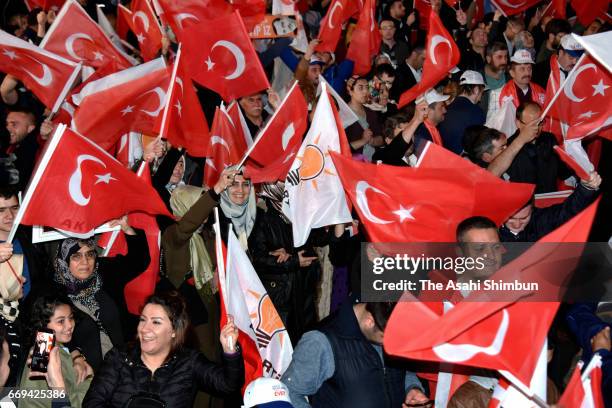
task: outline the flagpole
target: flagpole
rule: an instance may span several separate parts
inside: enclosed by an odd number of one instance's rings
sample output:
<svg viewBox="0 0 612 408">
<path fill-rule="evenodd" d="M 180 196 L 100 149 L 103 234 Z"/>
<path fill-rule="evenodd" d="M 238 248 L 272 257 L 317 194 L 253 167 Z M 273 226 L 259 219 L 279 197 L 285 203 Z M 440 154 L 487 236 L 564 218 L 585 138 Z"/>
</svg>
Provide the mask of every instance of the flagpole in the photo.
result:
<svg viewBox="0 0 612 408">
<path fill-rule="evenodd" d="M 221 287 L 222 295 L 221 297 L 225 307 L 226 315 L 229 315 L 229 295 L 227 281 L 228 283 L 225 267 L 222 248 L 221 237 L 221 228 L 220 224 L 219 211 L 218 207 L 214 207 L 215 223 L 213 227 L 215 232 L 215 240 L 216 250 L 217 266 L 219 273 L 219 284 Z M 228 336 L 227 343 L 229 350 L 234 350 L 234 341 L 232 336 Z M 231 233 L 231 224 L 230 222 L 228 233 L 228 246 L 229 244 L 229 233 Z M 229 255 L 228 257 L 228 263 L 229 261 Z"/>
<path fill-rule="evenodd" d="M 284 105 L 292 91 L 296 87 L 298 82 L 295 80 L 292 86 L 285 96 L 285 97 L 272 116 L 267 122 L 263 129 L 260 130 L 256 138 L 252 144 L 245 153 L 242 158 L 237 167 L 238 170 L 243 166 L 246 160 L 260 141 L 268 128 L 273 121 L 273 120 Z"/>
<path fill-rule="evenodd" d="M 586 51 L 579 59 L 574 67 L 567 76 L 553 97 L 540 116 L 540 120 L 543 120 L 548 113 L 552 107 L 554 103 L 558 98 L 567 85 L 568 81 L 574 74 L 576 70 L 581 64 L 584 60 L 587 54 Z"/>
<path fill-rule="evenodd" d="M 21 221 L 36 188 L 45 170 L 63 135 L 67 125 L 60 124 L 56 129 L 47 146 L 39 162 L 28 186 L 25 195 L 14 220 L 6 242 L 11 243 L 21 222 Z"/>
<path fill-rule="evenodd" d="M 166 105 L 165 105 L 159 132 L 158 139 L 166 136 L 166 130 L 165 132 L 166 125 L 168 118 L 168 114 L 175 86 L 175 82 L 179 63 L 181 55 L 181 43 L 179 43 L 177 53 L 174 62 L 173 69 L 166 97 Z"/>
<path fill-rule="evenodd" d="M 65 100 L 68 93 L 73 87 L 77 79 L 77 77 L 80 73 L 82 68 L 82 62 L 79 62 L 76 66 L 74 70 L 64 86 L 63 90 L 58 97 L 48 117 L 49 120 L 55 115 Z"/>
</svg>

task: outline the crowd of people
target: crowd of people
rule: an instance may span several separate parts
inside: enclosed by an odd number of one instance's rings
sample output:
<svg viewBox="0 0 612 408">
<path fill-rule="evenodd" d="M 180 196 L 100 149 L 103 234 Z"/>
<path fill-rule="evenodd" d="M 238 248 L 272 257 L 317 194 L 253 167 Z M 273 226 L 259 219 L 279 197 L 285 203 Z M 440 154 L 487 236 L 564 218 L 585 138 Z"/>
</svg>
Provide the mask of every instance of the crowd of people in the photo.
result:
<svg viewBox="0 0 612 408">
<path fill-rule="evenodd" d="M 0 114 L 6 125 L 0 143 L 0 385 L 26 390 L 62 390 L 61 398 L 19 400 L 19 407 L 249 407 L 488 407 L 500 375 L 490 371 L 472 371 L 458 390 L 442 398 L 438 380 L 442 365 L 390 358 L 381 345 L 395 302 L 361 302 L 361 244 L 369 239 L 355 211 L 353 222 L 313 229 L 305 245 L 295 248 L 291 222 L 283 211 L 285 183 L 252 183 L 233 162 L 210 189 L 203 186 L 205 158 L 195 157 L 161 139 L 141 138 L 137 156 L 124 163 L 135 169 L 142 160 L 151 163 L 153 187 L 175 219 L 158 216 L 161 250 L 156 288 L 142 305 L 139 316 L 129 312 L 124 292 L 128 283 L 142 275 L 152 261 L 145 231 L 131 226 L 127 216 L 109 222 L 123 231 L 127 244 L 126 255 L 102 256 L 95 237 L 32 244 L 32 227 L 20 225 L 12 242 L 7 242 L 24 191 L 55 125 L 45 105 L 16 78 L 0 71 Z M 506 181 L 534 184 L 536 194 L 572 190 L 564 201 L 541 209 L 533 197 L 500 225 L 477 214 L 452 227 L 459 244 L 534 242 L 564 224 L 602 196 L 590 241 L 607 241 L 612 237 L 609 183 L 610 141 L 593 135 L 582 140 L 596 169 L 581 179 L 553 151 L 564 139 L 550 131 L 542 117 L 552 60 L 565 78 L 585 51 L 571 34 L 589 35 L 609 31 L 610 23 L 602 16 L 583 26 L 567 1 L 567 20 L 542 14 L 548 0 L 510 18 L 494 7 L 476 20 L 477 1 L 430 1 L 461 51 L 458 70 L 405 106 L 399 107 L 400 96 L 421 81 L 427 53 L 425 19 L 408 0 L 378 0 L 374 17 L 380 33 L 380 50 L 367 75 L 353 75 L 354 62 L 345 56 L 357 16 L 348 19 L 335 52 L 318 51 L 320 24 L 334 0 L 299 1 L 309 45 L 300 52 L 292 47 L 292 38 L 253 39 L 268 79 L 280 88 L 240 97 L 237 102 L 253 139 L 278 106 L 278 96 L 296 79 L 312 114 L 321 77 L 342 97 L 357 120 L 344 130 L 354 160 L 415 168 L 423 142 L 434 142 Z M 280 379 L 261 378 L 244 388 L 245 369 L 237 327 L 231 318 L 221 327 L 213 212 L 217 207 L 224 241 L 230 224 L 281 318 L 294 348 L 292 361 Z M 602 390 L 607 408 L 612 406 L 612 358 L 610 302 L 563 304 L 549 330 L 548 404 L 556 404 L 581 353 L 587 363 L 596 352 L 602 359 Z M 57 9 L 28 8 L 34 1 L 10 0 L 2 9 L 1 30 L 38 45 L 56 17 Z M 31 369 L 34 340 L 40 329 L 51 329 L 56 336 L 45 373 Z M 509 97 L 516 110 L 513 135 L 487 125 Z M 197 94 L 209 124 L 222 97 L 198 85 Z M 77 0 L 96 21 L 96 3 L 103 3 L 107 19 L 116 22 L 117 0 Z M 175 38 L 166 26 L 160 54 L 170 61 L 176 54 Z M 139 40 L 129 32 L 136 59 Z"/>
</svg>

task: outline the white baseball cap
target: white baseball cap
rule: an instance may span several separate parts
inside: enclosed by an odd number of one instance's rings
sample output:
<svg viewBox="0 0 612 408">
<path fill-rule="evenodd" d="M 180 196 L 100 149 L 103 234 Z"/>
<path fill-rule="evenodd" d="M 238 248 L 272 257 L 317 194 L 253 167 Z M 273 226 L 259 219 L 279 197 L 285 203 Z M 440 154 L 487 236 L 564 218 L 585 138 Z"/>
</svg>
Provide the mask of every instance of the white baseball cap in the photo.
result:
<svg viewBox="0 0 612 408">
<path fill-rule="evenodd" d="M 516 50 L 514 54 L 511 58 L 511 62 L 513 62 L 519 64 L 535 64 L 529 51 L 525 49 L 518 49 L 520 50 Z"/>
<path fill-rule="evenodd" d="M 468 70 L 464 71 L 460 78 L 459 84 L 462 85 L 485 85 L 485 82 L 483 76 L 479 72 L 471 70 Z"/>
<path fill-rule="evenodd" d="M 584 47 L 575 39 L 573 35 L 569 34 L 565 34 L 562 38 L 560 42 L 561 48 L 566 52 L 572 56 L 577 58 L 581 56 L 584 52 Z"/>
<path fill-rule="evenodd" d="M 437 102 L 442 102 L 447 100 L 451 97 L 448 95 L 444 95 L 438 92 L 434 89 L 432 88 L 422 95 L 417 98 L 416 101 L 417 104 L 423 102 L 421 101 L 426 101 L 428 105 L 430 105 Z"/>
<path fill-rule="evenodd" d="M 294 408 L 289 397 L 289 391 L 285 384 L 278 380 L 272 378 L 260 377 L 251 382 L 247 387 L 243 398 L 244 402 L 244 408 L 250 408 L 254 407 L 263 408 Z"/>
</svg>

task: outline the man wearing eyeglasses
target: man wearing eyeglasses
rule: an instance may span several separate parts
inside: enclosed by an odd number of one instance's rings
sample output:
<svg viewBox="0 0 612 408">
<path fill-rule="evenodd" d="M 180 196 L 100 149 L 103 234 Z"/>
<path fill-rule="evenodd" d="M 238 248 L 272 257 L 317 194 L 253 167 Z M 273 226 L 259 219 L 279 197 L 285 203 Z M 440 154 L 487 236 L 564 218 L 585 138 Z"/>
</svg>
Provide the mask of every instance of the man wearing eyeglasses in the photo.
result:
<svg viewBox="0 0 612 408">
<path fill-rule="evenodd" d="M 560 161 L 553 148 L 557 144 L 555 136 L 551 133 L 542 131 L 542 123 L 539 123 L 535 137 L 530 143 L 525 143 L 516 155 L 507 171 L 510 181 L 536 184 L 535 193 L 543 193 L 557 191 L 557 178 L 564 179 L 572 175 Z M 515 140 L 521 131 L 535 122 L 540 118 L 542 110 L 540 106 L 533 102 L 525 102 L 518 106 L 516 114 L 516 122 L 517 130 L 508 140 L 508 146 Z"/>
</svg>

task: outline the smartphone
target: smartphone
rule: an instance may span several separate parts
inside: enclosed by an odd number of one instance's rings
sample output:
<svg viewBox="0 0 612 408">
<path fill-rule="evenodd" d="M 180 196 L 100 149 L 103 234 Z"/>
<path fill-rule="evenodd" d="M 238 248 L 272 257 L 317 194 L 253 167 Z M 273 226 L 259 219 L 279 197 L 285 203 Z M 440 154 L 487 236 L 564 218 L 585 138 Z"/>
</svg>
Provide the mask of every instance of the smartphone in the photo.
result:
<svg viewBox="0 0 612 408">
<path fill-rule="evenodd" d="M 53 330 L 44 328 L 37 331 L 34 346 L 33 355 L 32 353 L 31 371 L 43 372 L 47 372 L 47 365 L 48 367 L 50 353 L 55 344 L 55 335 Z"/>
</svg>

